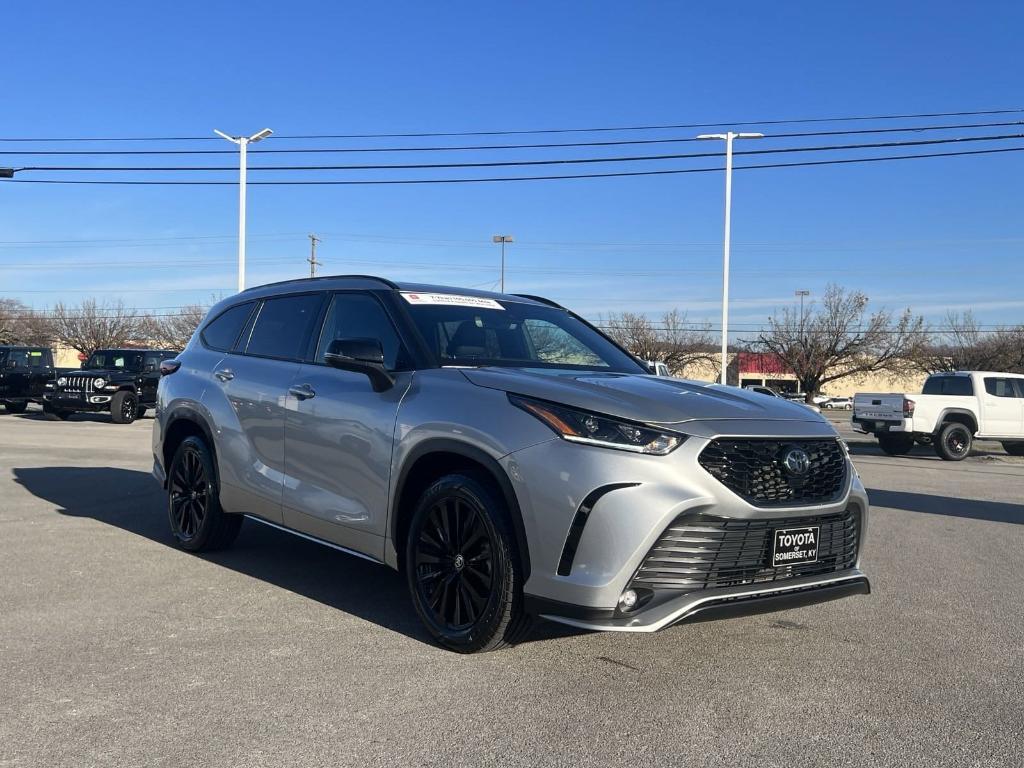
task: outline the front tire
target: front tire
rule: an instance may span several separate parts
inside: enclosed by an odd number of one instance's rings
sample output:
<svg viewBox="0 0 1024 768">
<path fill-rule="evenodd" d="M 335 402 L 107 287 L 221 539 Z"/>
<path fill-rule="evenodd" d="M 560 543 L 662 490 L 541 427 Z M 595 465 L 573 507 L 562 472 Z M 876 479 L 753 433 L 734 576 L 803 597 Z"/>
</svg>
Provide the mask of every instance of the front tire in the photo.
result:
<svg viewBox="0 0 1024 768">
<path fill-rule="evenodd" d="M 947 424 L 942 427 L 933 443 L 936 454 L 942 459 L 948 461 L 961 461 L 969 455 L 973 441 L 973 435 L 970 429 L 961 423 L 952 422 Z"/>
<path fill-rule="evenodd" d="M 228 547 L 238 535 L 243 519 L 241 515 L 225 513 L 220 506 L 219 493 L 212 452 L 201 438 L 193 436 L 185 439 L 178 448 L 171 463 L 168 475 L 168 512 L 171 529 L 178 545 L 191 552 L 211 551 Z"/>
<path fill-rule="evenodd" d="M 6 413 L 19 414 L 24 413 L 27 408 L 27 401 L 6 401 L 3 403 Z"/>
<path fill-rule="evenodd" d="M 908 434 L 889 434 L 879 434 L 878 439 L 879 445 L 883 451 L 889 455 L 896 456 L 908 454 L 914 446 L 914 439 L 912 435 Z"/>
<path fill-rule="evenodd" d="M 435 640 L 446 648 L 463 653 L 491 651 L 516 642 L 528 629 L 530 620 L 523 606 L 522 584 L 523 576 L 507 506 L 490 485 L 471 475 L 451 474 L 438 479 L 421 496 L 412 517 L 406 543 L 405 567 L 409 589 L 418 615 Z"/>
<path fill-rule="evenodd" d="M 116 393 L 111 400 L 110 410 L 112 421 L 119 424 L 129 424 L 134 422 L 138 414 L 138 401 L 136 395 L 132 392 L 127 390 L 123 390 Z"/>
</svg>

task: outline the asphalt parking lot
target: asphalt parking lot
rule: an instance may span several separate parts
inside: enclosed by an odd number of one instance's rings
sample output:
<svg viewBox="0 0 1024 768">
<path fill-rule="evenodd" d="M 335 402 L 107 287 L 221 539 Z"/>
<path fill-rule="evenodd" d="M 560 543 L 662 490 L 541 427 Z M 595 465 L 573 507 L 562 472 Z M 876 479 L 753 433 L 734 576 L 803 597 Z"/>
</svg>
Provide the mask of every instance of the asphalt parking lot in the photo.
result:
<svg viewBox="0 0 1024 768">
<path fill-rule="evenodd" d="M 652 635 L 582 633 L 542 624 L 525 644 L 506 651 L 467 658 L 432 646 L 414 615 L 399 574 L 250 522 L 232 550 L 201 558 L 173 548 L 160 490 L 149 475 L 151 419 L 120 427 L 99 416 L 50 423 L 34 413 L 0 416 L 0 766 L 469 766 L 506 765 L 781 766 L 1019 766 L 1024 764 L 1024 460 L 1007 457 L 997 445 L 979 445 L 979 455 L 953 465 L 918 447 L 910 457 L 888 458 L 867 441 L 853 442 L 856 463 L 874 504 L 863 565 L 873 580 L 874 594 L 777 614 L 677 627 Z"/>
</svg>

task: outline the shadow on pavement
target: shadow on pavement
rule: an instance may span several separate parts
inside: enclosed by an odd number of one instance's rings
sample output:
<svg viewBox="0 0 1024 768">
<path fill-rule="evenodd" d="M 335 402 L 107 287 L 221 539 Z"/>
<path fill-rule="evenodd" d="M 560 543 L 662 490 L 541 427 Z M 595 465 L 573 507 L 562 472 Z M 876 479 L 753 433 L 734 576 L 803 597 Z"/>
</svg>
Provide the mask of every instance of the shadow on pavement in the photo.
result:
<svg viewBox="0 0 1024 768">
<path fill-rule="evenodd" d="M 201 555 L 205 560 L 285 589 L 428 644 L 434 644 L 416 616 L 402 574 L 247 519 L 235 544 L 228 550 Z M 166 516 L 164 492 L 148 472 L 108 467 L 13 468 L 15 480 L 35 496 L 56 505 L 61 515 L 88 517 L 170 547 L 175 547 Z M 528 642 L 582 633 L 570 628 L 541 621 L 527 638 Z"/>
<path fill-rule="evenodd" d="M 1024 524 L 1024 504 L 966 499 L 959 499 L 936 495 L 868 488 L 867 492 L 872 507 L 880 507 L 947 516 L 1007 523 Z"/>
</svg>

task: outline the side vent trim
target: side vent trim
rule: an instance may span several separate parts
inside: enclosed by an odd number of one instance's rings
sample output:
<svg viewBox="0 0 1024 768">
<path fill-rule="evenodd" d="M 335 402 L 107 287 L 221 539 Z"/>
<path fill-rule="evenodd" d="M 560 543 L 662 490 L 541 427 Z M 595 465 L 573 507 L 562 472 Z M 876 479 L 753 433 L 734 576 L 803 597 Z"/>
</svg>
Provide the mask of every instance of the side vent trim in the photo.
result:
<svg viewBox="0 0 1024 768">
<path fill-rule="evenodd" d="M 604 496 L 613 491 L 640 485 L 640 483 L 617 483 L 601 486 L 589 493 L 581 503 L 575 514 L 566 538 L 556 572 L 560 576 L 566 576 L 570 575 L 577 549 L 589 516 L 597 502 Z"/>
</svg>

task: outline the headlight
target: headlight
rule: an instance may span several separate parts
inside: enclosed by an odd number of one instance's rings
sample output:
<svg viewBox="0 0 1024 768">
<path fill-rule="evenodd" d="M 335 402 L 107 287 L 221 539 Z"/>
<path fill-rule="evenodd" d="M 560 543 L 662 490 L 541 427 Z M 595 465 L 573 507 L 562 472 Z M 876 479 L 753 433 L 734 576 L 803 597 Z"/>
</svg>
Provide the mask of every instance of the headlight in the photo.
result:
<svg viewBox="0 0 1024 768">
<path fill-rule="evenodd" d="M 61 386 L 62 387 L 66 386 L 67 382 L 67 380 L 65 377 L 61 377 L 56 380 L 57 385 Z"/>
<path fill-rule="evenodd" d="M 563 438 L 569 441 L 645 454 L 662 455 L 668 454 L 685 440 L 685 435 L 661 431 L 648 426 L 551 403 L 508 394 L 512 404 L 530 413 L 542 421 Z"/>
<path fill-rule="evenodd" d="M 95 388 L 98 389 L 103 388 L 107 383 L 105 379 L 101 377 L 95 379 L 93 383 Z"/>
</svg>

